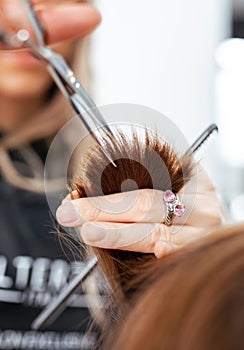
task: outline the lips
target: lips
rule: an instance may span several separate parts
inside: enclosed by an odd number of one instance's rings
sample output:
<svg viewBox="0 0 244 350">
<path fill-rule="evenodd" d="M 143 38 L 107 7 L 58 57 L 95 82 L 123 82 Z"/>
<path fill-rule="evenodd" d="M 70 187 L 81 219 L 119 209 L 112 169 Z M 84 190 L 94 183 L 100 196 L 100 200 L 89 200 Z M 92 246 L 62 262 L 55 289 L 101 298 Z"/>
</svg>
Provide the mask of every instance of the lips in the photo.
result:
<svg viewBox="0 0 244 350">
<path fill-rule="evenodd" d="M 27 51 L 13 51 L 3 52 L 3 50 L 0 54 L 1 54 L 1 61 L 6 61 L 11 64 L 19 64 L 24 67 L 25 66 L 32 67 L 40 66 L 41 63 L 35 58 Z"/>
</svg>

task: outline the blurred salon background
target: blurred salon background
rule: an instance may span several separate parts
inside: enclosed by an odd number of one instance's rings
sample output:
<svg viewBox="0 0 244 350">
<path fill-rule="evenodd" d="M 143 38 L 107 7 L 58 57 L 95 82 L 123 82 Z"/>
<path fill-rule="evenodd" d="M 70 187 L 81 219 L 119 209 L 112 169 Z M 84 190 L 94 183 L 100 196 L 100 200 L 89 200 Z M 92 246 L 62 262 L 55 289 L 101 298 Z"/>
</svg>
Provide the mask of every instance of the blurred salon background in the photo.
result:
<svg viewBox="0 0 244 350">
<path fill-rule="evenodd" d="M 91 64 L 93 73 L 94 99 L 100 105 L 125 102 L 145 105 L 158 111 L 174 121 L 184 134 L 190 144 L 209 124 L 216 122 L 219 128 L 219 135 L 206 144 L 202 157 L 216 185 L 223 196 L 232 220 L 239 221 L 244 219 L 244 98 L 243 94 L 244 78 L 244 21 L 244 0 L 154 0 L 149 2 L 145 0 L 96 0 L 95 4 L 102 13 L 103 22 L 92 36 L 91 45 Z"/>
</svg>

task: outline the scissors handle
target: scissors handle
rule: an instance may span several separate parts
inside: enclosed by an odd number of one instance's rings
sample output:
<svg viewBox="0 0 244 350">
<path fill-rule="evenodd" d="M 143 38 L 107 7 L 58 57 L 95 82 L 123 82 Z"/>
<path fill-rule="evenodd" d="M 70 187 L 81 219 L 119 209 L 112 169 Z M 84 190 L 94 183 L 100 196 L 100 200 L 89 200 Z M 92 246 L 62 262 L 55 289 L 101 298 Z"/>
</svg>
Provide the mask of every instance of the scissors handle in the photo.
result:
<svg viewBox="0 0 244 350">
<path fill-rule="evenodd" d="M 31 3 L 31 1 L 27 0 L 21 0 L 22 5 L 26 13 L 31 25 L 35 35 L 37 43 L 40 46 L 45 46 L 44 35 L 45 37 L 45 32 L 43 27 Z"/>
</svg>

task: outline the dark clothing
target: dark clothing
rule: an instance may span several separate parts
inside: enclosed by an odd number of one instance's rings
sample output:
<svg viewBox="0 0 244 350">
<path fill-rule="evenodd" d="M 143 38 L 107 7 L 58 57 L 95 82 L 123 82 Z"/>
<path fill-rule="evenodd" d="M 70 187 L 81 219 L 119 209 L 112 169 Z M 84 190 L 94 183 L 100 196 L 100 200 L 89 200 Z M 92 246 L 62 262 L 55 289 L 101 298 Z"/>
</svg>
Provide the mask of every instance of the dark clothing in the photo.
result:
<svg viewBox="0 0 244 350">
<path fill-rule="evenodd" d="M 28 349 L 61 350 L 90 349 L 95 340 L 95 333 L 86 332 L 89 318 L 89 314 L 83 293 L 75 295 L 71 304 L 48 329 L 41 331 L 31 331 L 31 324 L 44 307 L 55 297 L 81 266 L 81 262 L 72 262 L 71 254 L 63 249 L 54 230 L 54 224 L 50 214 L 45 195 L 41 195 L 15 188 L 0 178 L 0 349 Z"/>
</svg>

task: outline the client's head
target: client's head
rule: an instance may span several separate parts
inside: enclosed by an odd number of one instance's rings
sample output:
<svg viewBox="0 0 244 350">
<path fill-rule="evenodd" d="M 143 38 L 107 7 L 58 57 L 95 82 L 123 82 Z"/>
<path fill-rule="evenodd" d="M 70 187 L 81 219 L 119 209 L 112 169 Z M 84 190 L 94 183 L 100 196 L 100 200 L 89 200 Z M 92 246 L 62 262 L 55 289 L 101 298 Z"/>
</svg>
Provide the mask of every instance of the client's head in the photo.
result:
<svg viewBox="0 0 244 350">
<path fill-rule="evenodd" d="M 134 303 L 131 309 L 125 307 L 123 316 L 117 328 L 113 330 L 112 339 L 106 343 L 105 349 L 122 350 L 162 350 L 166 349 L 183 350 L 204 350 L 208 349 L 229 350 L 242 350 L 244 346 L 244 334 L 243 330 L 244 320 L 244 225 L 223 229 L 204 240 L 173 254 L 162 260 L 156 261 L 136 277 L 141 281 L 127 281 L 132 285 L 140 285 L 134 298 Z"/>
</svg>

